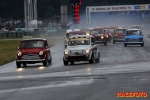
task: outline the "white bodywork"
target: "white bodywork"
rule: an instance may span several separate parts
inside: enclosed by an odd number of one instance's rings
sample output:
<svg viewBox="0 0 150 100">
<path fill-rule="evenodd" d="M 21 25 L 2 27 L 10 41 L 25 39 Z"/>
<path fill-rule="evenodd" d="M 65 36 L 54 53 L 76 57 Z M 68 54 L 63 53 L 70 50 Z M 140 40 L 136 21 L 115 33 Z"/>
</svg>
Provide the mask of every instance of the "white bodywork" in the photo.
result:
<svg viewBox="0 0 150 100">
<path fill-rule="evenodd" d="M 69 61 L 67 62 L 76 61 L 89 61 L 91 58 L 93 53 L 94 59 L 94 60 L 98 59 L 100 57 L 100 53 L 98 49 L 97 50 L 97 45 L 93 44 L 90 38 L 90 44 L 88 45 L 75 45 L 71 46 L 67 45 L 67 47 L 64 52 L 64 58 L 63 56 L 64 61 Z M 78 59 L 71 59 L 69 58 L 74 57 Z M 87 35 L 82 35 L 85 36 Z M 76 35 L 75 37 L 77 37 Z M 83 60 L 82 58 L 83 56 Z M 87 52 L 88 51 L 90 52 Z"/>
</svg>

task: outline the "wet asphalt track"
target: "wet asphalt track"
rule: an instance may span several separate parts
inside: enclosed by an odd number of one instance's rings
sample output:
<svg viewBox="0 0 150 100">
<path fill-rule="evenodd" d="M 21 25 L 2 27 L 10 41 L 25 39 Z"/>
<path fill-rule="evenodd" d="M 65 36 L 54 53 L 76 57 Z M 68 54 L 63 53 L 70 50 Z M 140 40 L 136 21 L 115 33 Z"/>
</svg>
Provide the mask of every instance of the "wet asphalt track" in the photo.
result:
<svg viewBox="0 0 150 100">
<path fill-rule="evenodd" d="M 64 66 L 62 61 L 64 48 L 63 45 L 63 37 L 59 38 L 60 42 L 59 44 L 51 48 L 52 56 L 53 60 L 52 61 L 52 65 L 45 67 L 41 64 L 29 65 L 25 68 L 16 69 L 15 61 L 0 67 L 0 100 L 118 100 L 127 99 L 138 100 L 136 99 L 150 100 L 149 93 L 150 95 L 150 39 L 145 36 L 145 47 L 137 46 L 130 46 L 124 47 L 122 43 L 117 43 L 115 44 L 109 43 L 108 46 L 98 45 L 98 49 L 101 51 L 100 63 L 89 64 L 88 62 L 79 62 L 72 65 Z M 116 93 L 120 91 L 125 92 L 148 92 L 148 98 L 117 98 Z"/>
</svg>

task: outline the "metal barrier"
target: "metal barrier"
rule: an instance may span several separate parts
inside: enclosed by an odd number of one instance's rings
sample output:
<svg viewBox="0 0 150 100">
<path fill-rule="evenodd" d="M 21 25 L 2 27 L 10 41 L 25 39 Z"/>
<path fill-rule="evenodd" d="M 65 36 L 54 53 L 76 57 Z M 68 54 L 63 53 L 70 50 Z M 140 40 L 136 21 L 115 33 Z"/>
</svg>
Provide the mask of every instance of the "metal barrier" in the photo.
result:
<svg viewBox="0 0 150 100">
<path fill-rule="evenodd" d="M 0 35 L 0 37 L 4 38 L 2 37 L 9 38 L 22 38 L 24 36 L 31 36 L 32 34 L 32 32 L 1 32 Z"/>
</svg>

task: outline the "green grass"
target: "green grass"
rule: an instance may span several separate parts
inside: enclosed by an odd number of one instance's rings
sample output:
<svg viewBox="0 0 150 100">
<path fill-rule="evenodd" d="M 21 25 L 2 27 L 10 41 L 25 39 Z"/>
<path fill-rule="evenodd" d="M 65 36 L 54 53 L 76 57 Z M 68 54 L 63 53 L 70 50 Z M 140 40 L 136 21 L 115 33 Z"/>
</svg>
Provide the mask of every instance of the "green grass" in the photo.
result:
<svg viewBox="0 0 150 100">
<path fill-rule="evenodd" d="M 0 41 L 0 66 L 15 60 L 16 55 L 18 46 L 19 46 L 21 40 L 7 40 L 3 41 Z"/>
<path fill-rule="evenodd" d="M 0 66 L 8 63 L 15 60 L 16 58 L 16 56 L 20 42 L 22 40 L 2 40 L 4 41 L 0 41 Z M 55 40 L 52 39 L 48 39 L 49 46 L 51 47 L 55 45 L 57 45 L 52 42 Z"/>
</svg>

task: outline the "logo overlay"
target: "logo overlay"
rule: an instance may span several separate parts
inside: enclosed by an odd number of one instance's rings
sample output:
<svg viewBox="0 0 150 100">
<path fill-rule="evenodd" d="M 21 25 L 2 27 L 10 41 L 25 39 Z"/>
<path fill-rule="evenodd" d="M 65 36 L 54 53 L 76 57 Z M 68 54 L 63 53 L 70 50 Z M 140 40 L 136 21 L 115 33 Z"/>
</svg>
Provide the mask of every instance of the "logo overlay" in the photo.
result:
<svg viewBox="0 0 150 100">
<path fill-rule="evenodd" d="M 116 95 L 118 98 L 145 98 L 149 95 L 145 92 L 117 92 Z"/>
</svg>

